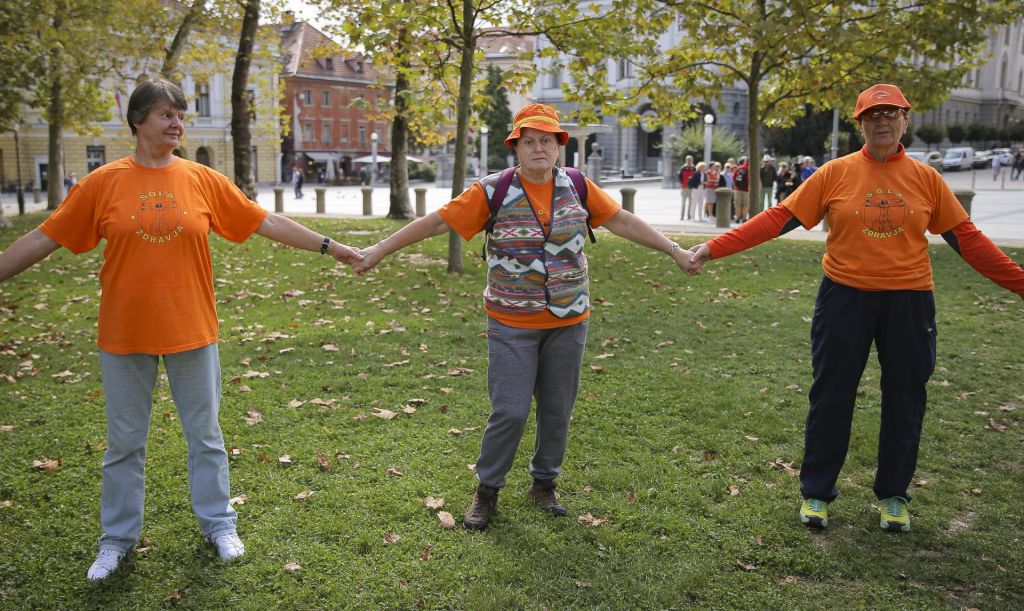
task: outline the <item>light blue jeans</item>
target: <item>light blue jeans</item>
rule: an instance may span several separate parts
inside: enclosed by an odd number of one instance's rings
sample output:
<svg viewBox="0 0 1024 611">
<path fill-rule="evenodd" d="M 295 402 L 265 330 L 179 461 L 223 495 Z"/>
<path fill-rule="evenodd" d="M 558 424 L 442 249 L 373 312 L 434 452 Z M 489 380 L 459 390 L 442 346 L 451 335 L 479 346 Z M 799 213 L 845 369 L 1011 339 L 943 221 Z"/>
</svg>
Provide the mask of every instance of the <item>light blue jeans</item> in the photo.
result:
<svg viewBox="0 0 1024 611">
<path fill-rule="evenodd" d="M 126 551 L 135 546 L 140 536 L 143 522 L 146 443 L 160 355 L 147 354 L 114 354 L 100 350 L 101 372 L 106 401 L 107 446 L 102 465 L 101 522 L 103 533 L 98 547 Z M 218 418 L 221 384 L 218 345 L 211 345 L 183 352 L 163 355 L 169 386 L 176 405 L 188 447 L 188 468 L 192 506 L 202 531 L 209 537 L 236 530 L 237 514 L 228 502 L 230 496 L 227 455 Z"/>
</svg>

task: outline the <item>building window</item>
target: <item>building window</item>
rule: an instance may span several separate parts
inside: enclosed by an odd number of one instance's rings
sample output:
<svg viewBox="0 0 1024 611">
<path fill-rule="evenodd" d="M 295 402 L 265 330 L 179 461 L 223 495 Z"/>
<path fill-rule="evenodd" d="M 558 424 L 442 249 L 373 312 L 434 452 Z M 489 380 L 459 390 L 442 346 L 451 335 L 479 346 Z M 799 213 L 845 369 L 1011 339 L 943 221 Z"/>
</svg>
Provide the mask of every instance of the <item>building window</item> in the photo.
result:
<svg viewBox="0 0 1024 611">
<path fill-rule="evenodd" d="M 105 164 L 105 146 L 86 146 L 87 160 L 87 171 L 91 172 Z"/>
<path fill-rule="evenodd" d="M 328 71 L 333 71 L 334 69 L 333 58 L 328 57 L 324 59 L 325 65 L 325 69 Z"/>
<path fill-rule="evenodd" d="M 556 71 L 552 72 L 547 75 L 547 88 L 560 88 L 562 83 L 562 76 L 561 72 L 556 69 Z"/>
<path fill-rule="evenodd" d="M 325 89 L 322 93 L 322 106 L 326 107 L 330 107 L 330 91 Z"/>
<path fill-rule="evenodd" d="M 366 125 L 360 125 L 358 129 L 359 131 L 359 145 L 365 145 L 367 141 L 366 130 Z"/>
<path fill-rule="evenodd" d="M 196 112 L 199 117 L 211 117 L 210 106 L 209 88 L 208 84 L 197 84 L 195 89 L 196 97 Z"/>
<path fill-rule="evenodd" d="M 330 123 L 325 122 L 321 126 L 321 137 L 320 139 L 323 144 L 331 144 L 331 129 L 332 127 Z"/>
<path fill-rule="evenodd" d="M 308 143 L 312 143 L 314 139 L 313 130 L 313 125 L 311 122 L 303 123 L 303 140 Z"/>
<path fill-rule="evenodd" d="M 379 144 L 383 144 L 385 142 L 383 129 L 381 127 L 377 127 L 376 129 L 375 127 L 375 132 L 377 135 L 377 139 Z"/>
<path fill-rule="evenodd" d="M 340 122 L 340 128 L 339 141 L 342 143 L 348 143 L 350 134 L 350 123 L 346 121 Z"/>
<path fill-rule="evenodd" d="M 303 104 L 308 106 L 312 104 L 312 94 L 311 90 L 306 90 L 302 92 L 302 100 Z"/>
</svg>

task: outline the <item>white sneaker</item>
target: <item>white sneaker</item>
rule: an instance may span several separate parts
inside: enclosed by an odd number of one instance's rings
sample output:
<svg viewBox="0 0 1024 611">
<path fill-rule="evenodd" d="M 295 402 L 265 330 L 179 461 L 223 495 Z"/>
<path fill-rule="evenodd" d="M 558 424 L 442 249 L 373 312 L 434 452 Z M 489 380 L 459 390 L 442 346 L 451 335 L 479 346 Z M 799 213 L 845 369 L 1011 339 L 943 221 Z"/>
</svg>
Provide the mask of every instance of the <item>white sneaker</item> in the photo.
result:
<svg viewBox="0 0 1024 611">
<path fill-rule="evenodd" d="M 216 548 L 221 561 L 226 562 L 243 556 L 245 552 L 245 548 L 243 543 L 235 532 L 230 532 L 216 537 L 212 542 Z"/>
<path fill-rule="evenodd" d="M 87 579 L 91 581 L 98 581 L 108 578 L 118 567 L 122 558 L 126 555 L 124 551 L 106 548 L 100 550 L 96 559 L 89 569 L 87 575 Z"/>
</svg>

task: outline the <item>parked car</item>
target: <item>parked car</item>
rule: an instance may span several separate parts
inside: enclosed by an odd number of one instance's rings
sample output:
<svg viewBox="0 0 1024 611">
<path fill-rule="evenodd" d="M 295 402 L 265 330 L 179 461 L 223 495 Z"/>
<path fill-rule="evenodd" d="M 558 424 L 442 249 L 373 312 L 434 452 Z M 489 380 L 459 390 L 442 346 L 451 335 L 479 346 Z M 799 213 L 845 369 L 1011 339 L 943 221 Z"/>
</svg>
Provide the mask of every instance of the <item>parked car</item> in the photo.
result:
<svg viewBox="0 0 1024 611">
<path fill-rule="evenodd" d="M 1012 165 L 1014 157 L 1012 149 L 1008 148 L 997 148 L 992 150 L 993 157 L 999 156 L 1002 165 L 1005 166 Z"/>
<path fill-rule="evenodd" d="M 907 151 L 906 155 L 911 158 L 926 164 L 940 172 L 943 170 L 942 155 L 937 151 L 926 152 L 916 151 Z"/>
<path fill-rule="evenodd" d="M 942 166 L 943 170 L 967 170 L 971 169 L 975 156 L 975 150 L 971 147 L 955 147 L 946 150 L 942 160 Z"/>
<path fill-rule="evenodd" d="M 972 164 L 972 168 L 986 168 L 992 166 L 993 155 L 992 151 L 989 151 L 976 151 L 974 157 Z"/>
</svg>

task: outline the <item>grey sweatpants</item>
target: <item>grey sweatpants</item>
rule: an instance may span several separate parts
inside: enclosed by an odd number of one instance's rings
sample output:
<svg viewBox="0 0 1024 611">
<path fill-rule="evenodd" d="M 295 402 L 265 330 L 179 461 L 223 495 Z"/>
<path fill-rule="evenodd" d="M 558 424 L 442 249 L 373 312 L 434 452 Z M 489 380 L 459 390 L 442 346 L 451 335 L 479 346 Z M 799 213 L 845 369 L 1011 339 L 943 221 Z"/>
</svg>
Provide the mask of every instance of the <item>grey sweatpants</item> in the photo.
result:
<svg viewBox="0 0 1024 611">
<path fill-rule="evenodd" d="M 579 386 L 580 375 L 589 321 L 570 326 L 551 329 L 530 329 L 510 327 L 492 318 L 488 322 L 488 348 L 489 352 L 488 381 L 492 409 L 483 438 L 476 468 L 479 482 L 485 486 L 501 488 L 511 467 L 530 412 L 532 397 L 537 401 L 537 429 L 535 451 L 528 470 L 535 479 L 550 480 L 559 475 L 567 444 L 569 423 Z"/>
<path fill-rule="evenodd" d="M 128 550 L 137 543 L 142 529 L 144 492 L 146 447 L 159 355 L 145 354 L 115 354 L 100 350 L 100 361 L 106 405 L 108 447 L 103 460 L 100 522 L 104 533 L 99 542 L 99 548 Z M 228 461 L 218 417 L 221 386 L 218 346 L 212 345 L 163 356 L 170 389 L 175 402 L 188 447 L 188 471 L 193 510 L 204 533 L 211 538 L 219 534 L 236 530 L 236 513 L 229 503 Z"/>
</svg>

